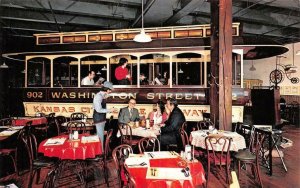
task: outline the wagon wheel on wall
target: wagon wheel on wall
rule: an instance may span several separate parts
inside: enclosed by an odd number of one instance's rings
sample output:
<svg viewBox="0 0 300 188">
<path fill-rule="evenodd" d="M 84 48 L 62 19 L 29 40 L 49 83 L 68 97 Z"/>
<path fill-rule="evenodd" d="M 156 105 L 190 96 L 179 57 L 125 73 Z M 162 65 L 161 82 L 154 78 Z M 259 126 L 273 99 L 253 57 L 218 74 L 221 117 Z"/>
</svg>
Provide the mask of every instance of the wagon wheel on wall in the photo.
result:
<svg viewBox="0 0 300 188">
<path fill-rule="evenodd" d="M 280 70 L 276 69 L 274 70 L 270 73 L 270 74 L 269 78 L 271 83 L 278 84 L 282 82 L 284 78 L 284 72 Z"/>
<path fill-rule="evenodd" d="M 291 83 L 295 84 L 299 83 L 299 78 L 297 77 L 293 77 L 290 79 Z"/>
</svg>

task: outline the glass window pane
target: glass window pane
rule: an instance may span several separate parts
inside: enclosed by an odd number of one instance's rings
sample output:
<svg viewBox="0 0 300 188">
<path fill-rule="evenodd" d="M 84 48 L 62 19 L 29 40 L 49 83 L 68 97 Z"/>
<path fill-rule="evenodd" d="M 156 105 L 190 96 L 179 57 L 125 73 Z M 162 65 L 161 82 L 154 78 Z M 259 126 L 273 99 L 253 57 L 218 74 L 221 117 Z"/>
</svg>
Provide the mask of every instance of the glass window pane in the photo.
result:
<svg viewBox="0 0 300 188">
<path fill-rule="evenodd" d="M 236 53 L 233 53 L 232 56 L 232 60 L 233 58 L 232 63 L 232 85 L 235 85 L 240 86 L 241 84 L 241 55 Z"/>
<path fill-rule="evenodd" d="M 173 73 L 173 84 L 176 85 L 204 85 L 204 63 L 201 55 L 200 54 L 192 53 L 184 53 L 173 56 L 173 61 L 172 65 Z"/>
<path fill-rule="evenodd" d="M 161 85 L 161 86 L 170 84 L 170 75 L 169 77 L 170 68 L 169 63 L 170 65 L 170 60 L 169 56 L 162 54 L 148 54 L 140 57 L 140 83 L 141 87 L 142 87 L 146 85 Z"/>
<path fill-rule="evenodd" d="M 53 86 L 56 87 L 77 87 L 78 85 L 78 59 L 77 59 L 73 57 L 61 57 L 53 60 L 53 79 L 54 83 Z"/>
<path fill-rule="evenodd" d="M 101 56 L 88 56 L 81 59 L 81 86 L 98 86 L 102 84 L 107 78 L 107 70 L 106 66 L 107 62 L 106 58 Z M 91 80 L 93 81 L 89 84 L 84 82 L 83 79 Z M 90 84 L 93 82 L 95 84 Z"/>
<path fill-rule="evenodd" d="M 111 80 L 114 85 L 137 85 L 137 58 L 136 56 L 128 55 L 118 55 L 110 58 L 109 62 L 110 68 L 110 82 Z M 122 67 L 123 64 L 126 67 Z"/>
<path fill-rule="evenodd" d="M 49 87 L 50 85 L 50 60 L 45 58 L 32 58 L 34 59 L 30 59 L 27 63 L 28 72 L 27 77 L 28 75 L 27 83 L 29 87 L 37 86 L 41 87 L 42 86 Z"/>
</svg>

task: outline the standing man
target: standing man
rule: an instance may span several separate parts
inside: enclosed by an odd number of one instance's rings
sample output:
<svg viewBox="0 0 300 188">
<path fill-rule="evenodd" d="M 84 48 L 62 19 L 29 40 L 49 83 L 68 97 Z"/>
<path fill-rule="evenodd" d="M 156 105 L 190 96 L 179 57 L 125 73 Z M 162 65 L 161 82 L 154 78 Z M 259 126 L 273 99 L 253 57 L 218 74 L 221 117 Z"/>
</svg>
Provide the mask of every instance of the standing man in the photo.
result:
<svg viewBox="0 0 300 188">
<path fill-rule="evenodd" d="M 136 100 L 132 98 L 131 98 L 128 103 L 128 106 L 121 109 L 119 113 L 118 120 L 119 123 L 123 123 L 126 124 L 132 122 L 136 122 L 140 120 L 138 109 L 134 108 L 136 104 Z"/>
<path fill-rule="evenodd" d="M 165 126 L 161 127 L 161 138 L 160 136 L 161 147 L 162 149 L 166 149 L 166 146 L 170 144 L 177 144 L 177 146 L 181 146 L 181 143 L 177 142 L 180 140 L 179 130 L 184 122 L 186 121 L 183 113 L 178 107 L 177 100 L 173 98 L 168 98 L 167 100 L 166 107 L 166 111 L 170 112 L 169 117 L 167 121 L 165 121 Z"/>
<path fill-rule="evenodd" d="M 104 137 L 104 129 L 106 121 L 106 113 L 116 112 L 116 110 L 115 108 L 109 109 L 106 108 L 106 99 L 113 89 L 113 85 L 111 82 L 105 81 L 107 82 L 104 82 L 103 86 L 100 91 L 96 94 L 93 100 L 93 105 L 94 111 L 93 116 L 93 120 L 96 126 L 97 134 L 101 141 L 102 145 L 102 149 L 103 149 Z"/>
<path fill-rule="evenodd" d="M 115 70 L 115 77 L 118 81 L 119 85 L 128 85 L 130 84 L 129 79 L 131 79 L 131 77 L 127 68 L 126 67 L 128 63 L 128 60 L 125 58 L 120 58 L 118 66 Z"/>
<path fill-rule="evenodd" d="M 89 71 L 88 77 L 87 75 L 86 77 L 82 79 L 81 84 L 82 85 L 94 85 L 94 81 L 95 73 L 94 71 Z"/>
</svg>

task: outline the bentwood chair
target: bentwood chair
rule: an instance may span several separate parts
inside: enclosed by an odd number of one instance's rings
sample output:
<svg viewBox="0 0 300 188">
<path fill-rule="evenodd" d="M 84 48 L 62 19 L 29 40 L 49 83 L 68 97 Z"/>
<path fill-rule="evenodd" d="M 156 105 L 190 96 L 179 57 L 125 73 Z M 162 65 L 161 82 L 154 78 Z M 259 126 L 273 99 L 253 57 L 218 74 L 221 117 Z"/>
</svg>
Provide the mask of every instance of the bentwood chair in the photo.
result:
<svg viewBox="0 0 300 188">
<path fill-rule="evenodd" d="M 58 125 L 59 128 L 58 129 L 59 134 L 58 132 L 59 136 L 62 132 L 66 132 L 66 128 L 62 126 L 62 124 L 67 122 L 67 118 L 64 116 L 56 116 L 55 120 L 57 125 Z"/>
<path fill-rule="evenodd" d="M 76 113 L 72 113 L 70 117 L 70 121 L 80 120 L 84 120 L 83 121 L 87 119 L 87 115 L 83 113 L 79 112 L 74 112 Z"/>
<path fill-rule="evenodd" d="M 43 188 L 54 188 L 56 186 L 55 183 L 57 173 L 57 169 L 54 169 L 50 170 L 50 172 L 48 172 L 46 179 L 43 185 Z"/>
<path fill-rule="evenodd" d="M 133 151 L 130 145 L 125 144 L 121 144 L 123 145 L 118 146 L 113 150 L 112 154 L 113 158 L 116 168 L 118 176 L 119 186 L 119 187 L 123 187 L 124 184 L 128 184 L 130 177 L 126 170 L 125 169 L 124 165 L 126 157 L 127 159 L 132 152 L 133 154 Z M 123 178 L 122 180 L 122 177 L 125 177 L 125 179 Z"/>
<path fill-rule="evenodd" d="M 132 135 L 132 128 L 127 124 L 119 124 L 118 126 L 119 132 L 121 136 L 121 144 L 127 144 L 131 146 L 131 147 L 133 146 L 137 146 L 140 139 L 136 138 L 135 139 Z"/>
<path fill-rule="evenodd" d="M 20 134 L 20 138 L 25 147 L 25 151 L 28 156 L 29 161 L 30 175 L 29 187 L 32 187 L 33 180 L 36 173 L 37 173 L 36 184 L 40 183 L 39 182 L 41 169 L 44 168 L 52 168 L 55 164 L 57 162 L 52 159 L 44 157 L 39 157 L 37 151 L 37 142 L 35 136 L 29 131 L 24 131 Z"/>
<path fill-rule="evenodd" d="M 71 121 L 67 123 L 67 130 L 68 134 L 72 133 L 74 131 L 78 131 L 80 133 L 86 133 L 86 126 L 84 122 L 76 121 Z"/>
<path fill-rule="evenodd" d="M 158 139 L 154 137 L 147 137 L 140 139 L 140 141 L 138 143 L 139 151 L 141 154 L 145 152 L 146 151 L 160 151 L 160 143 Z"/>
<path fill-rule="evenodd" d="M 220 169 L 221 171 L 222 167 L 225 167 L 226 175 L 226 181 L 229 185 L 231 159 L 230 154 L 230 148 L 232 140 L 232 138 L 217 135 L 215 136 L 207 136 L 205 139 L 205 144 L 207 152 L 207 156 L 206 154 L 207 160 L 207 184 L 208 186 L 210 171 L 211 173 L 211 165 L 215 166 L 217 170 Z"/>
<path fill-rule="evenodd" d="M 109 187 L 108 175 L 108 171 L 109 171 L 107 166 L 109 155 L 110 157 L 111 150 L 110 145 L 112 137 L 113 131 L 113 129 L 110 129 L 107 133 L 105 142 L 104 147 L 104 154 L 93 159 L 88 159 L 85 161 L 97 162 L 103 170 L 105 181 L 108 187 Z M 87 170 L 86 172 L 86 177 L 87 175 Z M 85 169 L 86 171 L 86 168 Z"/>
<path fill-rule="evenodd" d="M 181 129 L 179 130 L 182 143 L 183 148 L 181 149 L 184 150 L 186 145 L 190 145 L 190 143 L 188 135 L 184 129 Z M 204 153 L 203 150 L 202 152 L 200 148 L 196 150 L 195 148 L 191 151 L 193 152 L 195 157 L 199 157 L 204 155 Z"/>
<path fill-rule="evenodd" d="M 239 151 L 234 157 L 237 159 L 238 163 L 238 178 L 240 178 L 240 173 L 241 163 L 247 165 L 247 164 L 251 165 L 252 170 L 253 174 L 258 180 L 260 184 L 260 187 L 263 187 L 262 182 L 260 176 L 259 156 L 261 148 L 262 148 L 265 136 L 264 134 L 257 132 L 254 128 L 254 134 L 251 140 L 249 147 L 249 149 Z M 256 173 L 256 177 L 255 175 Z"/>
<path fill-rule="evenodd" d="M 207 120 L 205 121 L 199 121 L 197 124 L 198 130 L 205 130 L 209 129 L 209 126 L 212 125 L 213 126 L 214 125 L 211 121 Z"/>
<path fill-rule="evenodd" d="M 11 126 L 12 124 L 12 119 L 10 118 L 3 118 L 5 119 L 1 119 L 0 122 L 0 126 Z"/>
<path fill-rule="evenodd" d="M 15 173 L 18 174 L 17 161 L 17 150 L 18 146 L 14 147 L 16 148 L 0 148 L 0 157 L 6 158 L 7 156 L 10 160 L 11 158 L 11 161 L 13 165 Z M 20 130 L 19 135 L 17 139 L 19 142 L 19 137 L 24 130 L 22 130 L 24 129 Z"/>
</svg>

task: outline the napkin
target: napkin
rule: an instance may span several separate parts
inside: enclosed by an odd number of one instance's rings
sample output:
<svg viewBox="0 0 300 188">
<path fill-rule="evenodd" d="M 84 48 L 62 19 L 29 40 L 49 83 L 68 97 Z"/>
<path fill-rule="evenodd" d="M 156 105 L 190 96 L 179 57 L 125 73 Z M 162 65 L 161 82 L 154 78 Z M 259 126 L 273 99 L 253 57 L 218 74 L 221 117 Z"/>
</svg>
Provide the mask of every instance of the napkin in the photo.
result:
<svg viewBox="0 0 300 188">
<path fill-rule="evenodd" d="M 173 152 L 165 151 L 161 151 L 159 152 L 143 152 L 145 153 L 145 157 L 146 156 L 149 158 L 157 159 L 172 158 L 176 158 L 179 156 L 175 154 L 175 156 Z"/>
<path fill-rule="evenodd" d="M 143 157 L 139 156 L 128 156 L 130 157 L 125 160 L 125 164 L 130 168 L 146 168 L 150 166 L 149 163 L 150 165 L 149 161 L 149 158 L 148 158 L 144 156 Z"/>
<path fill-rule="evenodd" d="M 45 142 L 44 146 L 55 145 L 60 145 L 64 144 L 65 140 L 67 139 L 65 138 L 50 138 Z"/>
<path fill-rule="evenodd" d="M 17 132 L 17 130 L 7 130 L 0 132 L 0 136 L 9 136 Z"/>
<path fill-rule="evenodd" d="M 182 171 L 182 168 L 151 168 L 151 167 L 147 169 L 146 179 L 164 179 L 181 180 L 191 180 L 191 176 L 190 174 L 187 178 Z"/>
<path fill-rule="evenodd" d="M 89 136 L 83 136 L 81 137 L 81 141 L 82 143 L 93 142 L 99 142 L 100 141 L 98 136 L 96 135 L 93 135 Z"/>
<path fill-rule="evenodd" d="M 3 186 L 0 185 L 0 188 L 4 187 L 5 188 L 19 188 L 13 183 Z"/>
</svg>

